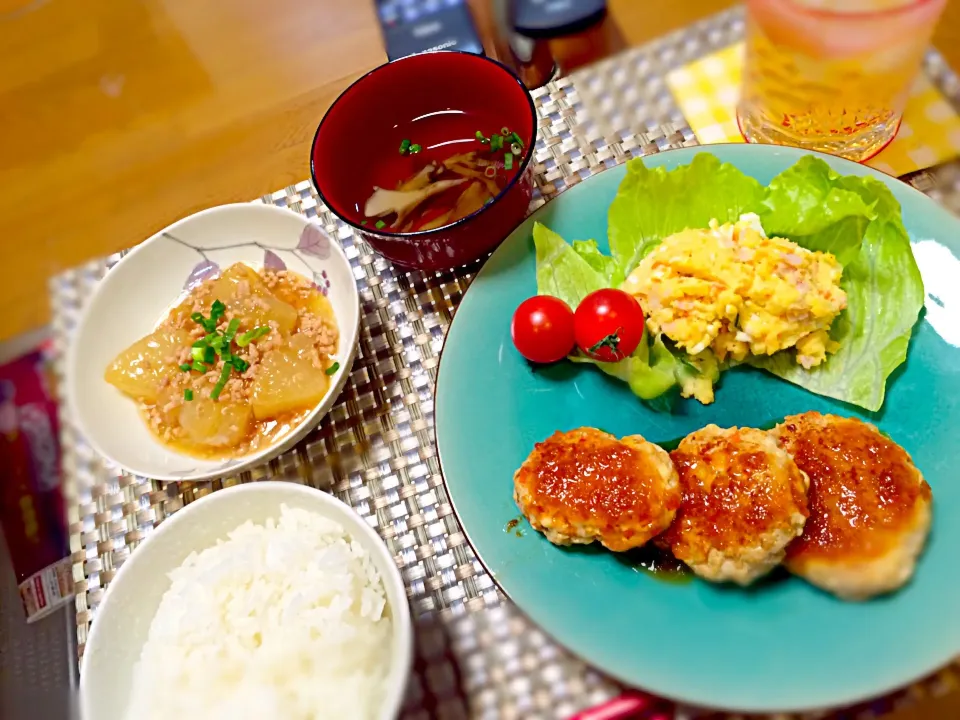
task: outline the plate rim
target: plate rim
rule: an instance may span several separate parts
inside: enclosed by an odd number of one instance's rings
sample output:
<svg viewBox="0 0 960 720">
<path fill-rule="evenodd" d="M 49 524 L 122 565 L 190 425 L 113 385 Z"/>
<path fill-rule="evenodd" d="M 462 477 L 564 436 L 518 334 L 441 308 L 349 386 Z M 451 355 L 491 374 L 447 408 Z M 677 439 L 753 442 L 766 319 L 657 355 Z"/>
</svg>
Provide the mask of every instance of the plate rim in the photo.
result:
<svg viewBox="0 0 960 720">
<path fill-rule="evenodd" d="M 434 395 L 434 423 L 433 432 L 442 485 L 447 494 L 455 518 L 474 555 L 495 586 L 520 614 L 542 633 L 589 668 L 594 668 L 628 689 L 634 688 L 674 703 L 733 713 L 788 714 L 835 710 L 879 699 L 886 695 L 911 686 L 950 664 L 956 656 L 954 652 L 946 658 L 937 660 L 920 671 L 910 674 L 897 684 L 880 686 L 877 690 L 836 697 L 832 700 L 801 705 L 759 705 L 739 706 L 710 704 L 702 698 L 664 692 L 640 685 L 617 671 L 590 660 L 581 652 L 564 642 L 537 621 L 529 611 L 516 601 L 484 559 L 463 521 L 447 479 L 440 442 L 440 427 L 436 420 L 441 385 L 440 381 L 444 354 L 459 313 L 455 311 L 439 354 Z M 674 153 L 689 154 L 690 159 L 700 153 L 714 154 L 710 148 L 717 147 L 740 148 L 743 152 L 760 154 L 780 152 L 795 158 L 794 162 L 807 155 L 815 156 L 830 163 L 839 161 L 841 165 L 866 169 L 860 176 L 875 177 L 874 173 L 904 186 L 911 196 L 916 195 L 951 217 L 948 211 L 931 198 L 907 182 L 869 166 L 830 154 L 787 146 L 729 142 L 666 149 L 649 155 L 632 157 L 616 165 L 606 168 L 560 193 L 530 214 L 504 239 L 485 261 L 461 297 L 461 304 L 496 254 L 506 247 L 520 229 L 536 221 L 556 200 L 610 170 L 625 166 L 632 160 Z M 886 186 L 887 182 L 876 178 Z M 960 219 L 954 218 L 959 225 Z"/>
</svg>

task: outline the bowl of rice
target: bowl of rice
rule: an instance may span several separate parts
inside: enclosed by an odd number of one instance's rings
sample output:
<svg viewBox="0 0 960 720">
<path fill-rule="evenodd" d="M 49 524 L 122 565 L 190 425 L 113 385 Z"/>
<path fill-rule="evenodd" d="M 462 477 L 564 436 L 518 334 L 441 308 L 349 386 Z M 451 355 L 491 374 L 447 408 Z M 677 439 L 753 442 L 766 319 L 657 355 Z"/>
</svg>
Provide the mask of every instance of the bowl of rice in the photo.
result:
<svg viewBox="0 0 960 720">
<path fill-rule="evenodd" d="M 412 660 L 411 622 L 402 578 L 386 545 L 358 514 L 328 493 L 291 482 L 258 482 L 231 487 L 205 496 L 164 521 L 122 565 L 98 609 L 82 658 L 80 684 L 81 716 L 87 720 L 145 720 L 183 718 L 218 720 L 252 718 L 389 720 L 400 714 Z"/>
</svg>

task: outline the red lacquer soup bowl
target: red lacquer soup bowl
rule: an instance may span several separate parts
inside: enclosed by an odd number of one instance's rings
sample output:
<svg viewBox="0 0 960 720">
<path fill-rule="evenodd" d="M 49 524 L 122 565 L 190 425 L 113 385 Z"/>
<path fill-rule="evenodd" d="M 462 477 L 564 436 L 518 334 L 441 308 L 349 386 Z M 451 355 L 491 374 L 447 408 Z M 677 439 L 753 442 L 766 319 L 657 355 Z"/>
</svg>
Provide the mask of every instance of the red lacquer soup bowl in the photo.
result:
<svg viewBox="0 0 960 720">
<path fill-rule="evenodd" d="M 312 147 L 311 164 L 312 179 L 324 204 L 383 256 L 400 265 L 426 270 L 450 269 L 476 260 L 492 250 L 525 218 L 533 192 L 532 160 L 536 138 L 537 118 L 533 100 L 519 78 L 505 66 L 488 58 L 460 52 L 441 51 L 409 56 L 378 67 L 352 84 L 333 104 L 318 127 Z M 477 211 L 445 226 L 427 230 L 405 232 L 381 220 L 364 216 L 365 203 L 376 187 L 393 189 L 429 162 L 441 162 L 455 152 L 492 151 L 492 145 L 478 141 L 477 132 L 488 140 L 506 128 L 520 138 L 521 152 L 498 166 L 503 174 L 497 194 Z M 417 154 L 399 151 L 405 140 L 419 148 Z"/>
</svg>

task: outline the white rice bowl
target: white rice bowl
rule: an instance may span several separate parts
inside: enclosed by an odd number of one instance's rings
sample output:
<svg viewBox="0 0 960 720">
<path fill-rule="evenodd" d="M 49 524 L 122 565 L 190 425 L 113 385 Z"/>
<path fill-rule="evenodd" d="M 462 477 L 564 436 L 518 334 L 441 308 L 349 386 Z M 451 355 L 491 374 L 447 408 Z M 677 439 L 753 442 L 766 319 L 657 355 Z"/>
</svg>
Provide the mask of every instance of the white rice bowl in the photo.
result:
<svg viewBox="0 0 960 720">
<path fill-rule="evenodd" d="M 83 660 L 81 683 L 82 717 L 100 720 L 201 719 L 206 720 L 351 718 L 376 720 L 396 716 L 411 663 L 409 615 L 399 574 L 381 540 L 348 508 L 324 493 L 291 483 L 255 483 L 217 492 L 190 505 L 159 527 L 125 564 L 98 610 Z M 209 539 L 187 548 L 176 538 L 198 528 Z M 118 692 L 115 673 L 126 676 L 126 692 Z M 144 591 L 156 600 L 130 606 Z M 164 552 L 164 561 L 149 567 L 157 552 Z M 217 513 L 218 500 L 230 512 Z M 245 520 L 243 509 L 258 508 Z"/>
</svg>

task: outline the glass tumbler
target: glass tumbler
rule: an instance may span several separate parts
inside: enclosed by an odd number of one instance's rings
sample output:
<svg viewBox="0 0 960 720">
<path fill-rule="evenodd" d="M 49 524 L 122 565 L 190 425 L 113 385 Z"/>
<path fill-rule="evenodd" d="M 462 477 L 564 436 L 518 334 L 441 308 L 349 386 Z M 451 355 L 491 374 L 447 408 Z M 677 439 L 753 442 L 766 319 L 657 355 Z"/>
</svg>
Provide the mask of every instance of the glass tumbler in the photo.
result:
<svg viewBox="0 0 960 720">
<path fill-rule="evenodd" d="M 946 0 L 748 0 L 746 47 L 741 98 L 737 113 L 740 130 L 749 142 L 790 145 L 834 154 L 857 161 L 868 160 L 896 136 L 909 92 Z"/>
</svg>

